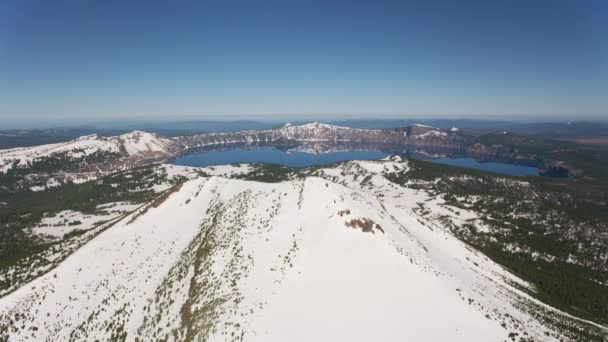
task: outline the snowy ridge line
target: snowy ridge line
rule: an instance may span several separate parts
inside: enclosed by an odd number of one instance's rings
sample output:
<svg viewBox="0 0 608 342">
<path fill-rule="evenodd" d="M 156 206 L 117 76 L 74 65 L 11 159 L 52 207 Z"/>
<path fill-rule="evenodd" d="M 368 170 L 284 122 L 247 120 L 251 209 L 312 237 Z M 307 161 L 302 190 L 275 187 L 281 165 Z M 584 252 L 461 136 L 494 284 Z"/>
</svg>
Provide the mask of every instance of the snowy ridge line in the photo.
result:
<svg viewBox="0 0 608 342">
<path fill-rule="evenodd" d="M 516 293 L 521 298 L 550 311 L 560 316 L 564 316 L 575 321 L 591 325 L 608 333 L 608 327 L 602 325 L 595 322 L 577 317 L 560 310 L 545 303 L 522 290 L 516 286 L 512 286 L 509 282 L 514 282 L 518 284 L 518 286 L 531 286 L 527 283 L 510 272 L 512 271 L 497 263 L 495 264 L 505 273 L 501 275 L 507 283 L 503 285 L 511 291 Z M 434 221 L 425 216 L 421 216 L 417 219 L 423 221 L 437 229 L 443 230 L 449 235 L 455 239 L 458 238 L 449 230 L 445 230 L 441 226 L 439 221 Z M 337 167 L 344 169 L 344 165 L 355 164 L 359 165 L 364 164 L 369 164 L 380 163 L 377 161 L 348 161 Z M 398 160 L 402 157 L 391 156 L 383 159 L 384 162 Z M 474 247 L 470 246 L 464 242 L 461 242 L 477 253 L 487 258 L 482 252 L 477 251 Z M 380 197 L 377 197 L 378 201 L 384 206 L 383 201 Z M 396 218 L 389 211 L 389 215 L 397 222 Z M 415 214 L 413 210 L 408 210 L 410 214 Z M 385 166 L 385 173 L 389 169 Z"/>
<path fill-rule="evenodd" d="M 167 200 L 169 196 L 175 192 L 179 191 L 182 186 L 183 186 L 184 182 L 182 181 L 170 187 L 169 189 L 165 190 L 156 197 L 150 201 L 144 204 L 130 214 L 133 216 L 130 219 L 126 224 L 128 225 L 136 221 L 138 217 L 144 215 L 149 209 L 158 207 L 160 205 L 166 200 Z"/>
<path fill-rule="evenodd" d="M 565 338 L 521 305 L 537 302 L 508 281 L 519 278 L 454 236 L 438 218 L 417 213 L 418 203 L 425 202 L 434 213 L 469 218 L 477 214 L 463 209 L 458 216 L 442 207 L 446 201 L 429 192 L 401 186 L 388 180 L 386 174 L 409 171 L 409 163 L 401 157 L 389 157 L 379 161 L 352 161 L 304 171 L 306 177 L 270 183 L 221 177 L 226 170 L 237 173 L 249 168 L 241 166 L 222 169 L 212 176 L 198 176 L 189 168 L 165 167 L 173 174 L 190 178 L 166 190 L 104 231 L 59 264 L 56 268 L 0 300 L 0 328 L 13 340 L 109 339 L 115 336 L 124 336 L 126 340 L 292 341 L 337 340 L 495 341 L 521 335 L 537 341 L 553 341 Z M 12 319 L 16 315 L 21 318 L 17 325 Z"/>
</svg>

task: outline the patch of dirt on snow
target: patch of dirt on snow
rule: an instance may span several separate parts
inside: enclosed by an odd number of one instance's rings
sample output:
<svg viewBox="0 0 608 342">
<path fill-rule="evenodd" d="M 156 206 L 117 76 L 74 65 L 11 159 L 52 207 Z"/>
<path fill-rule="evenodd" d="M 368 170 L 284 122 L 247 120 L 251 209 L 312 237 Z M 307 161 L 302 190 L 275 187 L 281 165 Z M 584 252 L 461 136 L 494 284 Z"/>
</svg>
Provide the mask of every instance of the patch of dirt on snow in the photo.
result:
<svg viewBox="0 0 608 342">
<path fill-rule="evenodd" d="M 361 218 L 359 219 L 351 219 L 350 221 L 346 221 L 345 224 L 348 227 L 356 229 L 360 229 L 364 232 L 370 232 L 373 234 L 375 234 L 374 228 L 375 229 L 383 233 L 384 233 L 384 231 L 380 225 L 376 223 L 372 220 L 368 218 Z"/>
</svg>

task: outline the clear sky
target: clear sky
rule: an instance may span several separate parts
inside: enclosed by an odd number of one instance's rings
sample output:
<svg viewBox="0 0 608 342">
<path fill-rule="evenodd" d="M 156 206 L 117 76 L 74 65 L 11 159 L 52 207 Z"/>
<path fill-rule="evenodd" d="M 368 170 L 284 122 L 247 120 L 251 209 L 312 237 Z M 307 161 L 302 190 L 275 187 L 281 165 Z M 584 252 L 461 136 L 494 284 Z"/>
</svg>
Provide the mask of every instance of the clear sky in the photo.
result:
<svg viewBox="0 0 608 342">
<path fill-rule="evenodd" d="M 275 0 L 181 0 L 143 1 L 115 0 L 4 0 L 0 2 L 0 124 L 26 121 L 132 119 L 254 118 L 287 115 L 420 117 L 424 116 L 463 117 L 608 118 L 608 1 L 569 0 L 387 1 Z"/>
</svg>

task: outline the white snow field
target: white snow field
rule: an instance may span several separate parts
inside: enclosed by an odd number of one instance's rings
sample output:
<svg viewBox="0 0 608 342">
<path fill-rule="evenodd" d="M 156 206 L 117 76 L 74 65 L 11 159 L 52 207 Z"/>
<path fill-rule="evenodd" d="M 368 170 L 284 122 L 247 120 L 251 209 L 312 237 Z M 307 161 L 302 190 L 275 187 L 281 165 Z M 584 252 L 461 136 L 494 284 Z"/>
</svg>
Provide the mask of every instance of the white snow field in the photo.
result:
<svg viewBox="0 0 608 342">
<path fill-rule="evenodd" d="M 143 157 L 166 156 L 170 155 L 176 148 L 175 142 L 170 139 L 151 133 L 139 131 L 134 131 L 129 133 L 118 136 L 108 137 L 99 136 L 95 134 L 81 137 L 65 142 L 29 147 L 23 147 L 0 150 L 0 172 L 4 173 L 13 167 L 13 163 L 18 162 L 21 166 L 43 158 L 65 153 L 68 157 L 75 158 L 81 158 L 88 155 L 99 152 L 118 153 L 123 153 L 130 157 Z"/>
<path fill-rule="evenodd" d="M 121 142 L 127 152 L 130 156 L 147 153 L 152 153 L 156 152 L 161 153 L 166 153 L 174 148 L 175 143 L 170 139 L 159 136 L 159 135 L 141 131 L 134 131 L 126 134 L 120 135 L 118 140 Z"/>
<path fill-rule="evenodd" d="M 81 212 L 70 210 L 65 210 L 51 216 L 45 216 L 38 225 L 32 228 L 33 233 L 47 237 L 56 238 L 60 238 L 67 233 L 77 230 L 89 230 L 103 223 L 107 222 L 136 209 L 139 205 L 126 202 L 117 202 L 115 203 L 108 203 L 97 207 L 98 212 L 94 214 L 85 214 Z"/>
<path fill-rule="evenodd" d="M 15 161 L 19 161 L 19 164 L 26 164 L 36 159 L 49 156 L 58 153 L 67 153 L 73 157 L 78 157 L 101 151 L 119 153 L 120 147 L 116 142 L 105 139 L 96 135 L 85 136 L 66 142 L 29 147 L 23 147 L 10 149 L 0 150 L 0 172 L 5 172 L 10 169 Z"/>
<path fill-rule="evenodd" d="M 529 305 L 543 306 L 515 288 L 512 284 L 527 285 L 450 234 L 433 215 L 420 216 L 416 211 L 417 203 L 426 201 L 438 214 L 456 217 L 429 193 L 400 187 L 386 180 L 381 174 L 407 168 L 407 163 L 399 158 L 373 162 L 349 162 L 316 171 L 311 176 L 274 183 L 266 183 L 211 176 L 191 179 L 167 192 L 148 206 L 137 210 L 84 245 L 53 270 L 0 299 L 0 326 L 10 341 L 122 340 L 133 341 L 179 340 L 192 341 L 506 341 L 511 336 L 527 337 L 535 341 L 558 340 L 559 336 L 535 319 L 528 309 Z M 474 218 L 475 214 L 461 211 L 460 217 Z M 181 169 L 169 167 L 175 174 Z"/>
</svg>

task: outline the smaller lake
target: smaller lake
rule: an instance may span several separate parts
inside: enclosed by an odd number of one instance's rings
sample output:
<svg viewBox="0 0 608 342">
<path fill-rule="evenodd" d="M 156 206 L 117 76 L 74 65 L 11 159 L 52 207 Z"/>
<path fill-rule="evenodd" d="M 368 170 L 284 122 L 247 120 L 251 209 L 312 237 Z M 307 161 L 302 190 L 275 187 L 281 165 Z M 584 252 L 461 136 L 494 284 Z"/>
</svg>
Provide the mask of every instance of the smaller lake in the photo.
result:
<svg viewBox="0 0 608 342">
<path fill-rule="evenodd" d="M 215 151 L 201 151 L 183 155 L 175 159 L 174 164 L 179 165 L 203 167 L 208 166 L 242 163 L 269 163 L 285 165 L 289 167 L 300 168 L 318 165 L 325 165 L 347 160 L 376 160 L 396 153 L 383 152 L 376 150 L 362 150 L 332 151 L 321 153 L 309 153 L 297 151 L 287 151 L 270 147 L 258 147 L 256 148 L 238 148 Z M 538 168 L 528 166 L 495 162 L 480 162 L 471 158 L 460 157 L 454 158 L 445 157 L 433 159 L 423 158 L 432 162 L 516 176 L 539 176 Z"/>
<path fill-rule="evenodd" d="M 446 157 L 444 158 L 439 158 L 431 160 L 431 161 L 436 163 L 469 168 L 515 176 L 538 176 L 539 172 L 538 168 L 523 165 L 494 162 L 480 162 L 472 158 L 450 158 Z"/>
</svg>

